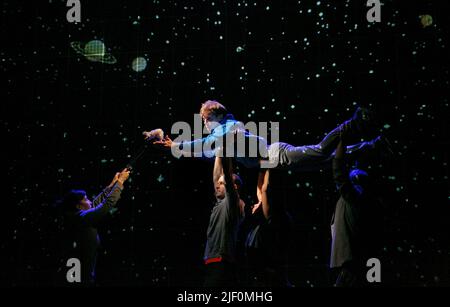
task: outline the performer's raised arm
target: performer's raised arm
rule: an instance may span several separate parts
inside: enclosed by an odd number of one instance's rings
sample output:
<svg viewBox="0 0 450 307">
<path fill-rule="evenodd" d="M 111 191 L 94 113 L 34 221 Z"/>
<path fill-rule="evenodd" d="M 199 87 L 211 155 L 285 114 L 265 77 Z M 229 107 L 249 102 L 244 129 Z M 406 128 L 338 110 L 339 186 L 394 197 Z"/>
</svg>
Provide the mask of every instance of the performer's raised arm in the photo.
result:
<svg viewBox="0 0 450 307">
<path fill-rule="evenodd" d="M 253 212 L 257 210 L 260 205 L 261 205 L 263 214 L 266 219 L 269 219 L 271 215 L 271 206 L 268 195 L 269 189 L 269 181 L 270 171 L 267 169 L 260 171 L 258 179 L 257 190 L 257 197 L 259 202 L 254 207 L 252 211 L 254 211 Z"/>
<path fill-rule="evenodd" d="M 120 198 L 121 193 L 123 189 L 123 184 L 128 178 L 130 173 L 126 168 L 120 173 L 118 174 L 117 179 L 110 188 L 107 188 L 105 192 L 101 194 L 101 197 L 94 200 L 97 204 L 95 207 L 93 206 L 89 209 L 80 211 L 79 215 L 83 222 L 90 225 L 97 225 L 102 219 L 108 215 L 110 211 L 116 204 Z"/>
</svg>

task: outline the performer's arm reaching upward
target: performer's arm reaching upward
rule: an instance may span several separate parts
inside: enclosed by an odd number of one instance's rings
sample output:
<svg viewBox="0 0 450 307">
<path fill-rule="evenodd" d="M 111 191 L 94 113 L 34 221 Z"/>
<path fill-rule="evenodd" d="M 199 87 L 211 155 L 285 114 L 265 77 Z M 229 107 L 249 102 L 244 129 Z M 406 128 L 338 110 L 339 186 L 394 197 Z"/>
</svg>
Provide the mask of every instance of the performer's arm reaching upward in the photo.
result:
<svg viewBox="0 0 450 307">
<path fill-rule="evenodd" d="M 349 183 L 349 182 L 346 165 L 345 152 L 346 150 L 343 141 L 341 140 L 338 145 L 336 149 L 336 152 L 335 157 L 333 161 L 333 174 L 334 180 L 339 190 L 345 185 Z"/>
<path fill-rule="evenodd" d="M 269 219 L 271 215 L 271 206 L 268 195 L 269 189 L 269 181 L 270 171 L 267 169 L 260 171 L 258 179 L 257 190 L 257 197 L 259 202 L 254 207 L 252 211 L 255 212 L 259 207 L 260 206 L 262 207 L 262 211 L 265 218 L 265 219 Z"/>
<path fill-rule="evenodd" d="M 226 192 L 228 193 L 231 199 L 230 200 L 230 204 L 232 204 L 233 203 L 232 207 L 236 207 L 236 209 L 239 208 L 239 196 L 235 187 L 233 176 L 233 173 L 232 158 L 220 157 L 216 157 L 216 161 L 218 160 L 221 165 L 222 163 L 223 174 L 224 176 Z"/>
<path fill-rule="evenodd" d="M 99 202 L 97 206 L 92 208 L 88 210 L 82 210 L 79 212 L 79 216 L 84 223 L 90 225 L 97 225 L 103 218 L 107 216 L 112 208 L 117 202 L 120 198 L 121 192 L 123 189 L 123 184 L 129 177 L 130 172 L 126 168 L 122 172 L 118 173 L 117 178 L 112 184 L 113 184 L 109 191 L 103 195 L 101 201 L 98 199 Z"/>
<path fill-rule="evenodd" d="M 110 184 L 99 194 L 93 199 L 92 204 L 93 207 L 97 207 L 100 203 L 102 203 L 111 191 L 111 190 L 115 184 L 118 180 L 121 173 L 122 172 L 117 172 L 114 177 Z M 123 172 L 122 173 L 127 171 L 129 170 L 125 169 L 121 171 Z"/>
<path fill-rule="evenodd" d="M 346 165 L 347 161 L 346 160 L 346 147 L 343 140 L 341 140 L 338 145 L 336 151 L 335 157 L 333 161 L 333 175 L 337 188 L 342 196 L 347 199 L 353 199 L 357 196 L 358 192 L 354 188 L 349 178 L 348 171 Z"/>
<path fill-rule="evenodd" d="M 120 198 L 121 192 L 123 188 L 123 183 L 116 182 L 114 186 L 111 189 L 109 193 L 105 195 L 103 201 L 96 206 L 88 210 L 80 211 L 79 215 L 82 220 L 85 224 L 93 225 L 97 225 L 100 221 L 108 215 L 113 206 L 117 203 Z"/>
<path fill-rule="evenodd" d="M 214 189 L 218 185 L 220 177 L 223 175 L 223 168 L 221 155 L 218 154 L 215 159 L 215 161 L 213 171 L 213 179 Z"/>
<path fill-rule="evenodd" d="M 269 180 L 270 172 L 267 168 L 266 170 L 259 174 L 262 178 L 262 183 L 260 187 L 261 193 L 261 197 L 263 213 L 266 219 L 270 218 L 271 212 L 271 205 L 269 201 L 268 195 L 269 189 Z"/>
</svg>

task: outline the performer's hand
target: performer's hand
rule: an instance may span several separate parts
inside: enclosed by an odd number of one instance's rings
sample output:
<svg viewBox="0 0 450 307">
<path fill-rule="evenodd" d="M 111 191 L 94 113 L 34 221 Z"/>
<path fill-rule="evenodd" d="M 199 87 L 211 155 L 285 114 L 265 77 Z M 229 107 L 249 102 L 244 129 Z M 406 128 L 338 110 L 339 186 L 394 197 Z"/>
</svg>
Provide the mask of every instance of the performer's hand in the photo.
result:
<svg viewBox="0 0 450 307">
<path fill-rule="evenodd" d="M 262 203 L 262 201 L 257 202 L 259 203 L 253 205 L 252 208 L 252 214 L 253 214 L 261 207 Z"/>
<path fill-rule="evenodd" d="M 118 175 L 117 182 L 118 182 L 122 184 L 129 178 L 130 172 L 127 168 L 123 169 Z"/>
<path fill-rule="evenodd" d="M 173 146 L 173 142 L 167 134 L 164 139 L 158 141 L 154 141 L 153 144 L 158 145 L 160 145 L 167 148 L 171 148 Z"/>
<path fill-rule="evenodd" d="M 111 182 L 108 187 L 112 187 L 117 181 L 119 177 L 120 173 L 118 172 L 117 172 Z"/>
<path fill-rule="evenodd" d="M 260 204 L 262 201 L 262 193 L 261 188 L 258 184 L 257 189 L 257 193 L 256 191 L 257 197 L 257 198 Z"/>
</svg>

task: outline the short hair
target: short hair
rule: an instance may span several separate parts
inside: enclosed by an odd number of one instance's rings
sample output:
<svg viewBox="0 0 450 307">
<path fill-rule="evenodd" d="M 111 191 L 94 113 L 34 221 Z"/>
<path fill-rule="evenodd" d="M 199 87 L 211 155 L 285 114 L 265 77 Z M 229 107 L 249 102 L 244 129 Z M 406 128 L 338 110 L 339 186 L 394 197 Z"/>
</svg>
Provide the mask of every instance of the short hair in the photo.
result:
<svg viewBox="0 0 450 307">
<path fill-rule="evenodd" d="M 208 119 L 213 115 L 217 117 L 222 115 L 223 116 L 227 115 L 228 113 L 227 109 L 220 103 L 218 101 L 212 100 L 208 100 L 202 104 L 201 107 L 200 111 L 200 115 L 205 118 Z"/>
<path fill-rule="evenodd" d="M 71 211 L 75 209 L 75 206 L 81 202 L 87 194 L 84 190 L 70 190 L 63 198 L 61 202 L 62 208 L 65 211 Z"/>
</svg>

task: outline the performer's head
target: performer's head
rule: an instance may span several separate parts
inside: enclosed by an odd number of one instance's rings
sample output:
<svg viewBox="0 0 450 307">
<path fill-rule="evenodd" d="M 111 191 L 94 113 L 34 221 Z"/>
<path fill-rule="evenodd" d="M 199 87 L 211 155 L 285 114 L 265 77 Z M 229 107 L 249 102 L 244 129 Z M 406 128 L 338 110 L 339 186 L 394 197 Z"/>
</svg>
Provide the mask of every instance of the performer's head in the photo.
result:
<svg viewBox="0 0 450 307">
<path fill-rule="evenodd" d="M 225 179 L 223 174 L 219 179 L 217 183 L 215 189 L 216 187 L 215 194 L 216 198 L 220 199 L 224 199 L 226 190 L 225 185 Z M 240 177 L 236 174 L 233 174 L 233 188 L 237 190 L 238 194 L 242 186 L 242 181 Z"/>
<path fill-rule="evenodd" d="M 92 208 L 92 203 L 88 198 L 85 191 L 81 190 L 70 190 L 64 197 L 62 201 L 62 204 L 65 211 L 74 211 L 81 210 L 83 211 L 88 210 Z"/>
<path fill-rule="evenodd" d="M 351 182 L 356 189 L 361 193 L 363 192 L 361 191 L 368 191 L 370 188 L 370 178 L 367 172 L 363 170 L 359 169 L 354 169 L 350 172 L 349 177 Z"/>
<path fill-rule="evenodd" d="M 220 125 L 220 123 L 228 113 L 226 109 L 223 105 L 216 101 L 212 100 L 208 100 L 201 105 L 200 114 L 208 131 L 211 132 L 215 128 Z"/>
</svg>

